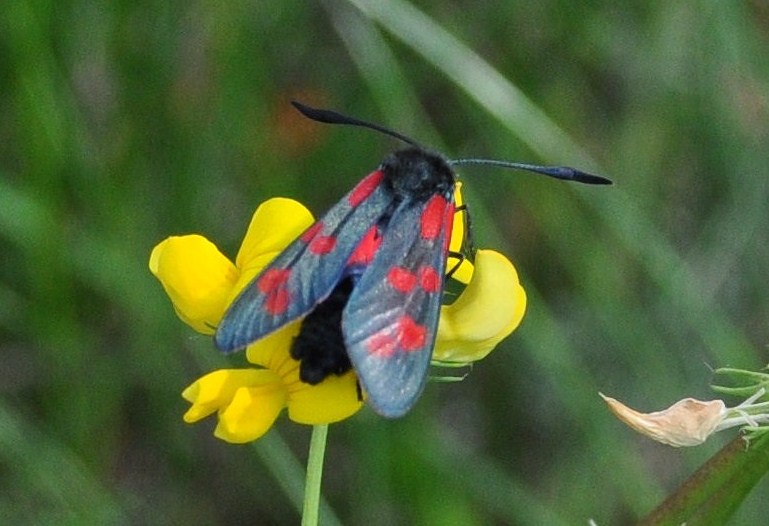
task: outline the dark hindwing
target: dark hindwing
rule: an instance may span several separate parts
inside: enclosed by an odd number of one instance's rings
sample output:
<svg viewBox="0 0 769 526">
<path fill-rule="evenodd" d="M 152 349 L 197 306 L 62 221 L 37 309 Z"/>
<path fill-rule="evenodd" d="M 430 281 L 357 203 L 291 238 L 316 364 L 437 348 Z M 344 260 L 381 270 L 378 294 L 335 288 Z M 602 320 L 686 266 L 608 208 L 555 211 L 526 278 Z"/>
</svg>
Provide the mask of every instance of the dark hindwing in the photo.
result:
<svg viewBox="0 0 769 526">
<path fill-rule="evenodd" d="M 382 184 L 383 175 L 380 170 L 369 175 L 287 248 L 248 284 L 228 309 L 215 334 L 215 344 L 222 352 L 231 352 L 242 348 L 308 313 L 331 293 L 343 277 L 348 260 L 365 235 L 391 207 L 393 199 L 391 191 Z"/>
<path fill-rule="evenodd" d="M 343 312 L 342 331 L 349 356 L 370 405 L 385 417 L 397 417 L 406 413 L 416 401 L 425 384 L 438 324 L 447 256 L 447 238 L 450 234 L 454 207 L 452 186 L 449 192 L 434 194 L 424 199 L 404 199 L 396 208 L 383 232 L 382 242 L 373 260 L 356 285 Z"/>
</svg>

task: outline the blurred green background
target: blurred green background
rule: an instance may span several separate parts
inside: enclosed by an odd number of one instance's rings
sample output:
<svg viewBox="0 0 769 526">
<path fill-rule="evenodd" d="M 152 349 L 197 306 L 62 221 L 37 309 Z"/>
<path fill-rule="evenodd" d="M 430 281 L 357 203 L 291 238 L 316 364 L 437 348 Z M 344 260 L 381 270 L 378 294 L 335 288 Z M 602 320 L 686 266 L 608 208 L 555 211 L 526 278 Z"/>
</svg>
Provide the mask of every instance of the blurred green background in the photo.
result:
<svg viewBox="0 0 769 526">
<path fill-rule="evenodd" d="M 769 178 L 769 9 L 764 2 L 504 2 L 433 0 L 414 4 L 371 0 L 220 2 L 13 0 L 0 9 L 0 522 L 75 524 L 295 524 L 310 430 L 285 420 L 253 446 L 231 446 L 211 437 L 213 422 L 183 425 L 181 390 L 203 372 L 241 360 L 219 356 L 208 339 L 183 326 L 146 264 L 152 246 L 170 234 L 204 233 L 233 257 L 255 205 L 274 195 L 294 197 L 321 214 L 399 144 L 369 131 L 319 125 L 303 120 L 287 104 L 293 98 L 383 123 L 453 156 L 476 156 L 579 166 L 614 178 L 615 187 L 588 187 L 487 168 L 462 169 L 477 247 L 498 249 L 514 260 L 530 297 L 523 325 L 460 384 L 430 384 L 416 408 L 402 420 L 386 421 L 367 410 L 330 429 L 324 484 L 326 524 L 549 524 L 626 524 L 648 512 L 734 434 L 688 450 L 674 450 L 635 435 L 611 416 L 596 393 L 600 390 L 642 410 L 657 410 L 687 396 L 711 399 L 712 367 L 758 368 L 766 364 L 769 338 Z M 756 523 L 769 512 L 765 480 L 733 519 L 735 524 Z"/>
</svg>

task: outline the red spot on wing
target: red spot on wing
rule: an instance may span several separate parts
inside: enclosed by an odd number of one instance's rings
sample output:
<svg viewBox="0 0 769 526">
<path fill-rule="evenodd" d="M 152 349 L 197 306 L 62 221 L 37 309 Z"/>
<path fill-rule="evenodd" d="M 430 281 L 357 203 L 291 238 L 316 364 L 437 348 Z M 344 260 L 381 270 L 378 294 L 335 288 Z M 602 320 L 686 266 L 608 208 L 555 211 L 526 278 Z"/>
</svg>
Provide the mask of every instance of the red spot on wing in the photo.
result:
<svg viewBox="0 0 769 526">
<path fill-rule="evenodd" d="M 387 275 L 387 279 L 391 286 L 397 291 L 405 294 L 413 290 L 417 283 L 417 276 L 407 269 L 403 267 L 394 266 L 389 271 Z"/>
<path fill-rule="evenodd" d="M 301 240 L 306 243 L 310 243 L 322 229 L 323 225 L 322 221 L 317 221 L 303 233 L 300 237 Z"/>
<path fill-rule="evenodd" d="M 397 339 L 391 334 L 383 332 L 381 332 L 372 336 L 367 345 L 370 354 L 381 358 L 389 358 L 396 352 L 398 345 Z"/>
<path fill-rule="evenodd" d="M 309 249 L 312 254 L 321 255 L 327 254 L 333 250 L 336 244 L 336 238 L 332 236 L 325 236 L 320 234 L 324 226 L 323 221 L 318 221 L 314 224 L 299 237 L 305 243 L 309 244 Z"/>
<path fill-rule="evenodd" d="M 403 315 L 397 321 L 394 328 L 390 330 L 384 330 L 372 336 L 367 345 L 369 353 L 380 358 L 391 358 L 397 351 L 408 352 L 420 351 L 425 348 L 427 337 L 427 328 L 423 325 L 417 323 L 409 315 Z"/>
<path fill-rule="evenodd" d="M 426 293 L 435 293 L 441 291 L 442 281 L 440 275 L 432 266 L 422 266 L 416 274 L 404 267 L 395 266 L 390 269 L 387 275 L 387 282 L 397 291 L 404 294 L 411 292 L 418 284 Z"/>
<path fill-rule="evenodd" d="M 291 299 L 286 283 L 291 273 L 290 269 L 270 269 L 265 272 L 257 281 L 256 285 L 259 290 L 266 295 L 264 306 L 268 313 L 274 315 L 282 314 L 287 309 Z"/>
<path fill-rule="evenodd" d="M 438 272 L 432 266 L 424 266 L 419 269 L 419 279 L 420 285 L 426 292 L 431 293 L 439 292 L 441 288 L 442 282 Z"/>
<path fill-rule="evenodd" d="M 435 195 L 430 198 L 422 212 L 421 221 L 421 235 L 423 239 L 430 240 L 437 239 L 446 223 L 446 211 L 448 203 L 446 199 L 440 195 Z"/>
<path fill-rule="evenodd" d="M 264 272 L 261 277 L 257 281 L 257 286 L 261 292 L 266 294 L 280 287 L 284 287 L 291 273 L 290 269 L 271 269 Z"/>
<path fill-rule="evenodd" d="M 351 256 L 348 261 L 348 265 L 366 265 L 370 264 L 381 244 L 382 240 L 381 234 L 377 226 L 372 226 L 367 232 Z"/>
<path fill-rule="evenodd" d="M 370 196 L 383 179 L 384 174 L 381 170 L 377 170 L 367 176 L 353 189 L 348 198 L 350 205 L 354 207 L 358 205 Z"/>
<path fill-rule="evenodd" d="M 400 348 L 408 352 L 420 350 L 424 347 L 426 339 L 427 331 L 426 327 L 417 323 L 409 315 L 404 315 L 398 320 L 399 330 L 398 338 Z"/>
<path fill-rule="evenodd" d="M 332 236 L 322 236 L 318 235 L 310 242 L 309 249 L 311 253 L 318 255 L 322 255 L 327 254 L 333 250 L 336 245 L 336 238 Z"/>
<path fill-rule="evenodd" d="M 279 315 L 285 312 L 289 305 L 291 297 L 286 287 L 281 287 L 268 294 L 264 306 L 268 313 L 272 315 Z"/>
</svg>

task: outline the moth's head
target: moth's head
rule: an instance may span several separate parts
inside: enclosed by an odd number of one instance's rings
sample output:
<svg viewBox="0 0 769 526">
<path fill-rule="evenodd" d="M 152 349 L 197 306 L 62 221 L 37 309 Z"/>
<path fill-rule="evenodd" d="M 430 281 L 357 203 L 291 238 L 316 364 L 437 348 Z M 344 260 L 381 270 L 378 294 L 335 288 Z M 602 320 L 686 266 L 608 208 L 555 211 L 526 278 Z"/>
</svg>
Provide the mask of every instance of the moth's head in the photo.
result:
<svg viewBox="0 0 769 526">
<path fill-rule="evenodd" d="M 447 160 L 439 154 L 418 148 L 410 148 L 397 151 L 385 158 L 380 167 L 395 194 L 403 197 L 426 198 L 436 193 L 449 193 L 454 185 L 456 177 Z"/>
</svg>

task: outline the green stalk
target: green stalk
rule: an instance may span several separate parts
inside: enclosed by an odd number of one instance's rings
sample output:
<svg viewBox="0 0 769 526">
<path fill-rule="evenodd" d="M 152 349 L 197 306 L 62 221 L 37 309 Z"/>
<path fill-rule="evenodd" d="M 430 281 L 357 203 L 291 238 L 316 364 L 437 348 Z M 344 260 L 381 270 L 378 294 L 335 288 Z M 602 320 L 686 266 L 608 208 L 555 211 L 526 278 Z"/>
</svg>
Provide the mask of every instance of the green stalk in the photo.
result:
<svg viewBox="0 0 769 526">
<path fill-rule="evenodd" d="M 302 526 L 317 526 L 319 519 L 319 508 L 324 457 L 328 428 L 327 424 L 314 426 L 311 438 L 308 459 L 304 501 L 302 517 Z"/>
</svg>

